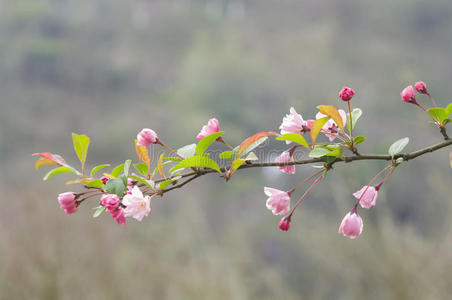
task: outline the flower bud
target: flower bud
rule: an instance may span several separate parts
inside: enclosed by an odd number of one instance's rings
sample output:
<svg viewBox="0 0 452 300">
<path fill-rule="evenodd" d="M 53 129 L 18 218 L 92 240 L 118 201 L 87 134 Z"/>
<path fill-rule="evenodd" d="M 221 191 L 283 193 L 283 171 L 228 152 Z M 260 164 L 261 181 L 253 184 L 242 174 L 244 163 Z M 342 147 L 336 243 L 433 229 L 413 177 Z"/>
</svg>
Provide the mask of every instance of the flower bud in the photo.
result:
<svg viewBox="0 0 452 300">
<path fill-rule="evenodd" d="M 159 139 L 155 131 L 151 130 L 153 129 L 144 128 L 138 133 L 137 138 L 137 146 L 140 147 L 146 147 L 152 144 L 158 143 Z"/>
<path fill-rule="evenodd" d="M 355 93 L 356 92 L 352 89 L 344 86 L 341 91 L 340 90 L 339 97 L 344 101 L 350 101 L 354 95 Z"/>
<path fill-rule="evenodd" d="M 290 218 L 286 217 L 282 217 L 280 221 L 279 226 L 278 226 L 281 231 L 288 231 L 290 227 Z"/>
<path fill-rule="evenodd" d="M 357 199 L 359 199 L 359 203 L 362 207 L 367 209 L 373 206 L 375 206 L 378 193 L 377 189 L 373 186 L 363 186 L 362 188 L 353 194 L 353 196 Z"/>
<path fill-rule="evenodd" d="M 353 239 L 357 237 L 362 233 L 363 227 L 363 222 L 361 218 L 358 214 L 355 209 L 354 209 L 345 216 L 342 221 L 339 228 L 338 233 L 350 238 Z"/>
<path fill-rule="evenodd" d="M 425 82 L 421 81 L 419 81 L 415 83 L 415 88 L 418 93 L 424 94 L 428 94 L 427 88 Z"/>
<path fill-rule="evenodd" d="M 202 140 L 204 138 L 209 135 L 220 131 L 219 122 L 216 118 L 211 118 L 208 122 L 208 124 L 203 126 L 197 137 L 198 140 Z"/>
<path fill-rule="evenodd" d="M 120 201 L 119 197 L 115 194 L 105 194 L 101 196 L 101 201 L 102 205 L 106 208 L 107 212 L 110 212 L 116 209 L 117 208 Z"/>
<path fill-rule="evenodd" d="M 270 210 L 272 210 L 273 215 L 284 215 L 288 213 L 290 209 L 290 197 L 288 193 L 286 192 L 275 189 L 274 188 L 264 187 L 264 191 L 267 196 L 269 197 L 266 203 L 266 207 Z"/>
<path fill-rule="evenodd" d="M 409 103 L 418 104 L 416 99 L 415 97 L 415 93 L 413 88 L 414 87 L 410 85 L 406 87 L 400 94 L 402 101 Z"/>
<path fill-rule="evenodd" d="M 64 210 L 66 214 L 70 214 L 74 213 L 79 210 L 78 209 L 76 201 L 76 197 L 75 193 L 71 192 L 66 192 L 58 195 L 58 201 L 60 205 L 61 209 L 63 209 Z"/>
<path fill-rule="evenodd" d="M 102 184 L 106 184 L 110 179 L 110 178 L 106 176 L 103 176 L 99 179 L 104 183 Z"/>
</svg>

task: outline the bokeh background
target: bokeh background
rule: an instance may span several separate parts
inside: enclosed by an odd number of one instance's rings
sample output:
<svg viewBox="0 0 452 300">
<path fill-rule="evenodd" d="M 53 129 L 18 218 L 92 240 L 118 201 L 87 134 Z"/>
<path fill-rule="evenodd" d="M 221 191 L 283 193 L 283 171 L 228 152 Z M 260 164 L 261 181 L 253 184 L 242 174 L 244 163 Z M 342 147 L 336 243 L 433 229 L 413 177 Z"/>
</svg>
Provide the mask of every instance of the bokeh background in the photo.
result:
<svg viewBox="0 0 452 300">
<path fill-rule="evenodd" d="M 306 118 L 314 115 L 318 104 L 342 105 L 336 95 L 344 84 L 358 91 L 352 104 L 365 110 L 355 132 L 368 137 L 360 152 L 384 152 L 395 139 L 410 136 L 409 151 L 441 141 L 439 133 L 428 123 L 428 118 L 413 106 L 401 103 L 399 94 L 403 87 L 417 80 L 425 80 L 437 101 L 443 105 L 450 103 L 452 71 L 452 1 L 389 0 L 373 1 L 205 0 L 0 0 L 0 299 L 378 299 L 448 299 L 452 293 L 452 265 L 451 170 L 448 164 L 448 148 L 401 166 L 382 190 L 376 208 L 362 212 L 365 224 L 363 236 L 353 241 L 337 235 L 338 225 L 355 200 L 351 195 L 384 166 L 384 162 L 362 162 L 339 166 L 318 185 L 295 214 L 291 230 L 284 234 L 277 229 L 278 219 L 265 208 L 264 186 L 288 189 L 312 172 L 311 166 L 298 167 L 296 176 L 283 175 L 273 168 L 241 171 L 228 184 L 215 176 L 204 176 L 185 188 L 153 199 L 151 215 L 140 223 L 130 220 L 125 228 L 117 225 L 106 214 L 96 219 L 91 218 L 95 201 L 68 217 L 58 208 L 57 194 L 77 187 L 63 185 L 70 177 L 63 175 L 42 183 L 45 170 L 35 171 L 32 153 L 48 151 L 63 155 L 69 163 L 77 164 L 71 141 L 71 131 L 92 137 L 87 165 L 98 163 L 120 163 L 135 156 L 132 140 L 142 127 L 154 128 L 165 142 L 176 148 L 194 142 L 194 138 L 207 119 L 217 116 L 229 142 L 236 145 L 257 131 L 276 130 L 292 105 Z M 287 149 L 284 142 L 265 145 L 276 152 Z"/>
</svg>

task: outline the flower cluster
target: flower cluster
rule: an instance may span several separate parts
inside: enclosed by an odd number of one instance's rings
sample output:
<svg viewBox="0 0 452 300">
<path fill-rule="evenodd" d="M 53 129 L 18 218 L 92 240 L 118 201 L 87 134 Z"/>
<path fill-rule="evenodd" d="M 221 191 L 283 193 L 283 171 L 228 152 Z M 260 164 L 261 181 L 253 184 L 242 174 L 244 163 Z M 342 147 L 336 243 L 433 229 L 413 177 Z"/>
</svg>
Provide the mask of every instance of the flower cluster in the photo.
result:
<svg viewBox="0 0 452 300">
<path fill-rule="evenodd" d="M 72 173 L 77 177 L 67 184 L 81 184 L 87 191 L 78 193 L 65 192 L 58 195 L 58 202 L 62 210 L 67 214 L 74 214 L 87 199 L 97 199 L 98 205 L 93 216 L 96 217 L 105 212 L 110 215 L 117 224 L 126 225 L 126 218 L 133 218 L 140 222 L 151 213 L 151 200 L 155 195 L 162 196 L 171 189 L 180 188 L 200 176 L 216 172 L 228 182 L 239 168 L 273 166 L 283 173 L 291 175 L 296 174 L 296 165 L 319 163 L 315 172 L 288 191 L 264 186 L 264 192 L 267 197 L 266 206 L 275 216 L 281 216 L 278 227 L 282 231 L 289 231 L 295 210 L 316 185 L 333 169 L 333 165 L 339 162 L 350 162 L 356 160 L 373 159 L 374 156 L 361 156 L 356 146 L 367 139 L 363 136 L 356 136 L 354 128 L 362 113 L 361 109 L 351 107 L 352 100 L 356 93 L 351 87 L 343 87 L 338 94 L 342 104 L 346 105 L 346 109 L 338 109 L 331 105 L 319 105 L 314 117 L 304 119 L 292 106 L 288 114 L 284 116 L 279 127 L 280 133 L 272 132 L 259 132 L 234 147 L 225 142 L 218 119 L 212 117 L 200 130 L 194 140 L 198 140 L 197 144 L 190 144 L 177 149 L 171 148 L 162 141 L 154 130 L 147 128 L 142 129 L 136 136 L 134 146 L 140 162 L 132 164 L 132 160 L 128 160 L 101 175 L 96 175 L 103 169 L 110 167 L 109 163 L 93 167 L 90 173 L 85 171 L 85 163 L 90 139 L 85 135 L 72 134 L 75 151 L 81 163 L 81 171 L 71 166 L 59 155 L 46 152 L 33 154 L 39 157 L 35 165 L 36 169 L 46 164 L 57 166 L 45 175 L 44 180 L 61 173 Z M 410 156 L 401 153 L 410 140 L 403 138 L 390 145 L 387 156 L 377 156 L 377 158 L 391 161 L 365 185 L 351 195 L 356 198 L 351 209 L 345 216 L 339 226 L 338 233 L 353 239 L 359 236 L 363 231 L 363 221 L 357 209 L 369 209 L 376 206 L 378 194 L 383 184 L 393 173 L 397 166 L 406 160 L 451 145 L 452 141 L 447 134 L 445 126 L 452 121 L 452 103 L 445 108 L 437 107 L 424 81 L 420 81 L 411 86 L 407 86 L 400 94 L 402 101 L 416 105 L 431 117 L 444 138 L 444 142 L 424 152 L 418 152 Z M 260 158 L 253 151 L 271 136 L 276 136 L 276 140 L 285 142 L 285 149 L 271 162 L 257 162 Z M 220 154 L 219 159 L 226 161 L 221 168 L 217 161 L 211 158 L 208 149 L 215 142 L 222 143 L 221 147 L 228 147 Z M 165 152 L 161 154 L 154 169 L 152 171 L 149 147 L 163 147 Z M 434 107 L 425 110 L 416 97 L 416 93 L 430 97 Z M 311 182 L 297 201 L 291 206 L 291 196 L 309 182 Z M 301 154 L 300 149 L 309 155 L 308 159 L 296 162 L 295 153 Z"/>
</svg>

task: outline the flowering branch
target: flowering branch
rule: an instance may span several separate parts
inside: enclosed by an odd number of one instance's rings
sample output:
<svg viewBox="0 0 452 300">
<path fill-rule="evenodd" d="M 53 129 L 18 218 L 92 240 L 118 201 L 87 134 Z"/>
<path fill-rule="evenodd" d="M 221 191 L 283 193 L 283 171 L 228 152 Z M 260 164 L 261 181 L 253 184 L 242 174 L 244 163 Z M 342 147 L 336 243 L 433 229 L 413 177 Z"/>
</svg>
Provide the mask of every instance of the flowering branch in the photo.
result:
<svg viewBox="0 0 452 300">
<path fill-rule="evenodd" d="M 77 178 L 66 184 L 80 184 L 90 191 L 78 193 L 66 192 L 59 195 L 58 200 L 62 209 L 69 215 L 78 211 L 80 205 L 88 199 L 100 197 L 99 205 L 95 208 L 94 218 L 106 211 L 118 224 L 125 225 L 127 216 L 140 221 L 151 212 L 150 201 L 155 196 L 162 196 L 168 192 L 183 187 L 198 178 L 211 173 L 216 173 L 228 182 L 237 171 L 251 168 L 276 167 L 282 172 L 289 174 L 296 174 L 296 166 L 310 164 L 322 164 L 319 170 L 311 175 L 287 192 L 268 187 L 263 188 L 268 198 L 266 207 L 275 215 L 283 215 L 278 226 L 283 231 L 289 230 L 294 212 L 302 201 L 336 164 L 341 162 L 348 163 L 361 160 L 379 160 L 390 161 L 390 164 L 375 175 L 368 184 L 352 195 L 357 199 L 351 210 L 346 214 L 339 228 L 339 233 L 354 239 L 361 234 L 363 229 L 363 221 L 358 213 L 359 206 L 367 210 L 376 205 L 378 192 L 400 164 L 426 154 L 452 145 L 452 139 L 447 136 L 446 125 L 451 122 L 452 103 L 445 108 L 437 107 L 424 82 L 416 82 L 415 87 L 407 86 L 400 95 L 404 102 L 415 104 L 433 120 L 432 124 L 439 129 L 444 141 L 410 153 L 402 153 L 409 141 L 407 137 L 394 142 L 388 149 L 388 154 L 359 154 L 357 146 L 367 139 L 363 136 L 355 136 L 354 128 L 362 114 L 361 108 L 352 109 L 351 101 L 356 91 L 345 86 L 339 93 L 339 98 L 347 103 L 348 113 L 331 105 L 319 105 L 316 119 L 304 120 L 292 106 L 289 114 L 284 117 L 280 128 L 280 134 L 273 132 L 260 132 L 248 138 L 234 148 L 225 141 L 217 119 L 213 118 L 203 127 L 197 136 L 198 142 L 180 148 L 176 150 L 165 144 L 152 129 L 145 128 L 139 132 L 135 141 L 135 148 L 140 162 L 134 164 L 129 160 L 113 168 L 111 172 L 99 177 L 96 173 L 111 165 L 105 164 L 94 167 L 88 175 L 85 171 L 85 163 L 90 139 L 85 135 L 72 134 L 74 147 L 81 164 L 81 172 L 66 163 L 61 156 L 47 152 L 33 154 L 39 156 L 35 165 L 37 169 L 43 165 L 58 165 L 44 176 L 44 181 L 59 173 L 73 173 Z M 289 149 L 284 151 L 272 162 L 260 162 L 253 151 L 271 136 L 276 136 L 276 140 L 285 141 L 286 145 L 293 144 Z M 217 160 L 213 160 L 206 150 L 215 142 L 223 144 L 230 149 L 222 152 L 219 159 L 228 161 L 224 167 L 220 167 Z M 153 145 L 161 146 L 170 152 L 161 154 L 154 169 L 151 169 L 151 161 L 148 148 Z M 428 96 L 434 107 L 426 109 L 416 100 L 415 91 Z M 313 179 L 291 210 L 291 196 Z M 309 152 L 309 158 L 301 160 L 294 160 L 294 152 L 303 147 Z M 320 142 L 316 140 L 323 135 L 329 142 Z M 383 177 L 378 184 L 372 185 L 379 177 Z M 344 155 L 343 150 L 349 150 L 352 154 Z M 310 136 L 310 143 L 305 138 L 305 134 Z M 131 173 L 132 166 L 137 173 Z M 452 168 L 452 152 L 450 156 Z"/>
</svg>

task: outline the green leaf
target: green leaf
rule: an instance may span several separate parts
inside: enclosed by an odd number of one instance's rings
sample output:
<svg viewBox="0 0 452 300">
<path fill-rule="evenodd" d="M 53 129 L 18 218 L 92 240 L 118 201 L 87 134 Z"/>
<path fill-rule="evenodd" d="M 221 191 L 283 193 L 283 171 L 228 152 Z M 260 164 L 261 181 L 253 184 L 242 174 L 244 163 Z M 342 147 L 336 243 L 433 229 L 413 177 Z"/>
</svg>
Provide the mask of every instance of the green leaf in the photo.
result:
<svg viewBox="0 0 452 300">
<path fill-rule="evenodd" d="M 254 152 L 250 152 L 244 160 L 247 161 L 254 161 L 258 160 L 258 158 Z"/>
<path fill-rule="evenodd" d="M 80 135 L 73 133 L 72 132 L 72 136 L 74 149 L 82 165 L 82 169 L 84 169 L 84 165 L 86 160 L 88 148 L 90 141 L 89 137 L 85 135 Z"/>
<path fill-rule="evenodd" d="M 193 156 L 183 160 L 170 170 L 172 172 L 179 169 L 190 167 L 203 167 L 213 169 L 222 174 L 220 169 L 217 163 L 216 162 L 205 155 L 196 155 L 198 156 Z"/>
<path fill-rule="evenodd" d="M 112 176 L 116 178 L 123 172 L 124 168 L 124 164 L 123 164 L 116 166 L 111 173 Z"/>
<path fill-rule="evenodd" d="M 120 197 L 124 196 L 124 194 L 126 186 L 124 183 L 122 179 L 111 179 L 105 184 L 104 189 L 107 193 L 114 194 L 118 195 Z"/>
<path fill-rule="evenodd" d="M 162 190 L 163 190 L 170 184 L 180 179 L 181 178 L 183 177 L 179 176 L 176 176 L 176 177 L 162 182 L 159 184 L 159 188 Z"/>
<path fill-rule="evenodd" d="M 142 175 L 145 177 L 147 177 L 149 169 L 148 171 L 148 165 L 145 163 L 138 163 L 133 165 L 136 170 Z"/>
<path fill-rule="evenodd" d="M 294 133 L 288 133 L 277 137 L 276 140 L 282 140 L 291 141 L 299 144 L 309 149 L 309 146 L 307 142 L 304 137 L 300 134 Z"/>
<path fill-rule="evenodd" d="M 448 118 L 444 120 L 442 124 L 445 125 L 449 123 L 452 123 L 452 119 Z"/>
<path fill-rule="evenodd" d="M 152 188 L 153 189 L 154 189 L 155 185 L 154 181 L 150 180 L 147 180 L 138 176 L 134 174 L 130 175 L 129 177 L 143 184 Z"/>
<path fill-rule="evenodd" d="M 329 145 L 324 148 L 326 148 L 331 151 L 331 152 L 326 155 L 326 156 L 330 156 L 339 157 L 342 155 L 342 148 L 339 146 L 333 145 Z"/>
<path fill-rule="evenodd" d="M 446 113 L 448 117 L 452 112 L 452 103 L 451 103 L 446 107 L 445 111 L 446 109 Z"/>
<path fill-rule="evenodd" d="M 239 159 L 235 160 L 232 163 L 232 170 L 234 171 L 238 169 L 244 162 L 245 164 L 245 160 Z"/>
<path fill-rule="evenodd" d="M 90 176 L 94 176 L 97 172 L 106 167 L 108 167 L 111 165 L 109 164 L 102 164 L 104 165 L 99 165 L 93 168 L 90 174 L 92 175 Z"/>
<path fill-rule="evenodd" d="M 127 177 L 129 173 L 130 166 L 132 162 L 132 160 L 126 160 L 124 164 L 124 166 L 123 171 L 125 176 Z"/>
<path fill-rule="evenodd" d="M 45 181 L 51 177 L 57 174 L 66 173 L 70 172 L 76 174 L 78 173 L 74 170 L 75 169 L 69 167 L 63 166 L 64 167 L 59 167 L 51 170 L 44 176 L 43 180 Z"/>
<path fill-rule="evenodd" d="M 354 145 L 357 145 L 365 141 L 366 139 L 366 137 L 362 136 L 356 136 L 354 139 Z"/>
<path fill-rule="evenodd" d="M 215 141 L 222 135 L 224 134 L 224 131 L 219 131 L 221 132 L 218 132 L 208 135 L 199 141 L 196 147 L 195 151 L 196 155 L 200 155 L 204 153 L 211 144 Z"/>
<path fill-rule="evenodd" d="M 354 108 L 356 109 L 353 109 L 351 114 L 352 114 L 352 129 L 354 128 L 358 120 L 361 116 L 362 114 L 362 110 L 358 108 Z M 347 127 L 349 132 L 351 132 L 350 125 L 350 116 L 348 113 L 347 116 Z"/>
<path fill-rule="evenodd" d="M 101 213 L 105 211 L 107 209 L 103 206 L 98 206 L 96 210 L 93 215 L 93 219 L 94 218 L 98 217 Z"/>
<path fill-rule="evenodd" d="M 316 139 L 322 128 L 325 124 L 330 118 L 329 116 L 318 119 L 312 125 L 310 133 L 313 145 L 315 144 L 316 140 Z"/>
<path fill-rule="evenodd" d="M 100 189 L 103 189 L 104 185 L 102 180 L 98 179 L 91 181 L 86 184 L 87 187 L 92 187 Z"/>
<path fill-rule="evenodd" d="M 389 155 L 393 156 L 401 152 L 406 146 L 409 142 L 409 138 L 407 137 L 400 139 L 395 142 L 390 146 L 388 151 Z"/>
<path fill-rule="evenodd" d="M 225 151 L 223 152 L 219 155 L 220 160 L 221 159 L 227 159 L 231 158 L 232 151 Z"/>
<path fill-rule="evenodd" d="M 435 108 L 431 108 L 427 109 L 428 112 L 433 118 L 441 123 L 444 122 L 442 121 L 448 117 L 448 115 L 446 109 L 438 107 L 433 107 Z"/>
<path fill-rule="evenodd" d="M 177 150 L 177 154 L 178 154 L 184 158 L 188 158 L 194 156 L 196 152 L 196 149 L 197 145 L 195 144 L 191 144 L 182 147 Z"/>
<path fill-rule="evenodd" d="M 333 151 L 330 150 L 322 147 L 316 147 L 309 153 L 309 157 L 314 158 L 318 158 L 326 155 Z"/>
<path fill-rule="evenodd" d="M 184 159 L 182 159 L 178 157 L 164 157 L 163 160 L 178 162 L 182 161 Z"/>
</svg>

